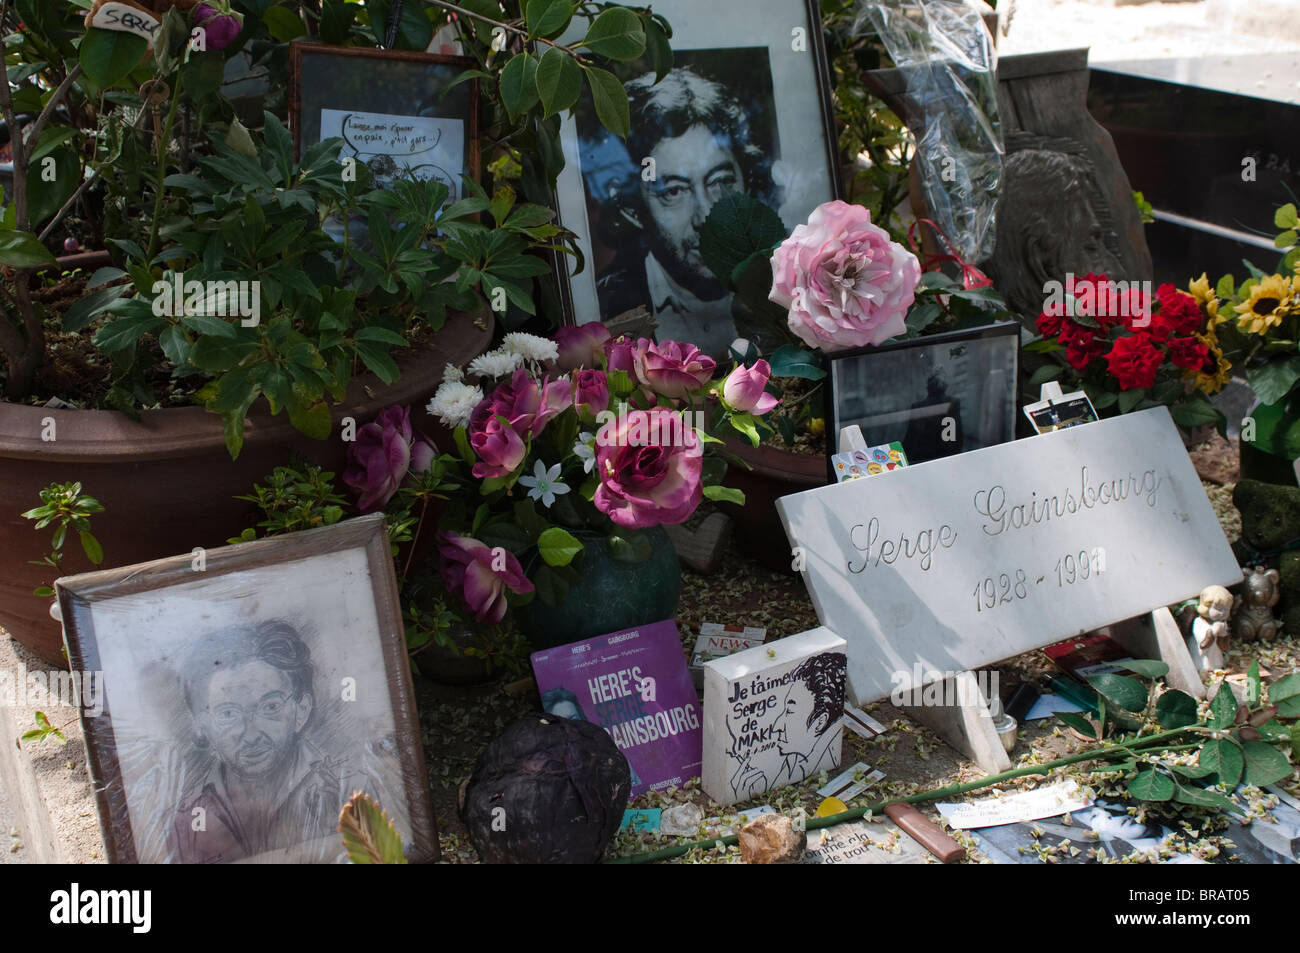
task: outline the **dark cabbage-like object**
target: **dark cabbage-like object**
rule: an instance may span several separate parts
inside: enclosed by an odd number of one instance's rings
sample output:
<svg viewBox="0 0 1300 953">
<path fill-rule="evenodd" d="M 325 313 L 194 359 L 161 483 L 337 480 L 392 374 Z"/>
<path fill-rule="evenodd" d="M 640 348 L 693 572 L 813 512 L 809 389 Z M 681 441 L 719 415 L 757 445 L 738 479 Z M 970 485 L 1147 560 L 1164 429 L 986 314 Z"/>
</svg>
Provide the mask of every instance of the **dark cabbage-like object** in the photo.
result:
<svg viewBox="0 0 1300 953">
<path fill-rule="evenodd" d="M 513 723 L 484 750 L 467 785 L 460 815 L 483 862 L 542 864 L 598 862 L 621 823 L 631 789 L 629 764 L 607 733 L 595 724 L 538 713 Z"/>
</svg>

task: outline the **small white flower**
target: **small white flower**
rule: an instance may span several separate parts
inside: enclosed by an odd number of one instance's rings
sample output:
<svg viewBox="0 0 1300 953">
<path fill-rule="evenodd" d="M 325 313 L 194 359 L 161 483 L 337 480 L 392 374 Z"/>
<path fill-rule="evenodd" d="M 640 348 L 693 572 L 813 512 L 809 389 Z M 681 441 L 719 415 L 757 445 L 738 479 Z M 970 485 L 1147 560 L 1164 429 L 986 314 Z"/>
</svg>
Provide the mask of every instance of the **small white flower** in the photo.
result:
<svg viewBox="0 0 1300 953">
<path fill-rule="evenodd" d="M 591 473 L 596 463 L 594 444 L 595 436 L 589 432 L 581 432 L 571 451 L 583 462 L 584 472 Z"/>
<path fill-rule="evenodd" d="M 556 343 L 549 339 L 523 332 L 513 332 L 505 335 L 503 339 L 502 350 L 515 354 L 526 360 L 541 362 L 558 358 L 558 348 Z"/>
<path fill-rule="evenodd" d="M 454 365 L 449 363 L 445 366 L 443 374 L 443 381 L 450 383 L 457 383 L 462 381 L 464 376 L 463 371 Z"/>
<path fill-rule="evenodd" d="M 539 458 L 535 463 L 533 476 L 524 476 L 519 479 L 520 484 L 531 488 L 527 495 L 534 500 L 540 500 L 547 509 L 554 504 L 556 496 L 570 492 L 570 488 L 559 479 L 561 472 L 561 467 L 558 463 L 548 469 Z"/>
<path fill-rule="evenodd" d="M 523 365 L 524 358 L 517 354 L 509 352 L 502 348 L 482 354 L 471 362 L 468 369 L 470 373 L 480 377 L 498 378 L 508 376 Z"/>
<path fill-rule="evenodd" d="M 429 413 L 439 418 L 442 423 L 451 428 L 467 426 L 472 412 L 484 398 L 483 392 L 479 387 L 466 384 L 459 381 L 444 381 L 426 408 Z"/>
</svg>

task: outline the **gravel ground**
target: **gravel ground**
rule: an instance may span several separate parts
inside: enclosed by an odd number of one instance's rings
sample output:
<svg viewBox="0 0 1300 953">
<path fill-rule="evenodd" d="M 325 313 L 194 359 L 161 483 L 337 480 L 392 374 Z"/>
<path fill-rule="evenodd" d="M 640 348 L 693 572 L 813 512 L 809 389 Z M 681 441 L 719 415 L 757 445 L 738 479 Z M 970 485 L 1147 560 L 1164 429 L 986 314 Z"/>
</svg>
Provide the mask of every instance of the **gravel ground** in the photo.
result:
<svg viewBox="0 0 1300 953">
<path fill-rule="evenodd" d="M 457 787 L 469 776 L 479 751 L 510 721 L 538 705 L 534 687 L 508 695 L 500 682 L 472 689 L 451 689 L 424 682 L 417 689 L 445 862 L 472 863 L 478 859 L 455 812 Z M 790 635 L 816 625 L 816 617 L 800 579 L 768 572 L 734 548 L 718 574 L 706 578 L 684 570 L 684 592 L 678 616 L 684 646 L 692 646 L 701 621 L 716 621 L 765 626 L 778 635 Z M 862 761 L 885 772 L 885 779 L 866 791 L 849 807 L 978 779 L 982 772 L 925 728 L 911 721 L 886 701 L 867 708 L 889 731 L 869 741 L 845 731 L 842 765 Z M 767 802 L 783 813 L 814 813 L 821 799 L 815 792 L 828 779 L 824 775 L 739 804 L 731 813 L 712 803 L 693 780 L 684 789 L 643 795 L 629 806 L 668 808 L 689 801 L 699 805 L 706 817 L 738 818 L 737 812 Z M 1027 724 L 1012 758 L 1022 765 L 1040 763 L 1081 750 L 1082 745 L 1052 718 Z M 1221 833 L 1227 821 L 1183 808 L 1182 813 L 1166 816 L 1166 822 L 1198 833 L 1183 840 L 1176 850 L 1209 859 L 1232 857 L 1233 843 Z M 1229 652 L 1229 672 L 1244 673 L 1256 657 L 1273 676 L 1300 669 L 1300 644 L 1285 638 L 1265 648 L 1235 648 Z M 1002 791 L 1026 790 L 1070 776 L 1097 794 L 1123 799 L 1125 780 L 1121 775 L 1094 775 L 1087 763 L 1049 778 L 1028 778 L 1002 786 Z M 622 832 L 610 848 L 609 856 L 626 856 L 692 840 L 646 833 Z M 1239 522 L 1231 501 L 1232 484 L 1203 483 L 1230 540 L 1239 536 Z M 1045 657 L 1035 651 L 998 666 L 1007 678 L 1049 671 Z M 740 855 L 736 847 L 718 847 L 694 851 L 672 862 L 737 863 Z M 962 833 L 953 835 L 969 845 L 968 863 L 989 862 Z M 898 835 L 891 824 L 881 825 L 881 841 L 888 850 Z M 1210 443 L 1193 450 L 1193 457 L 1222 455 L 1222 448 Z M 1251 805 L 1257 814 L 1271 801 L 1257 793 Z M 1300 796 L 1300 776 L 1294 774 L 1286 786 Z"/>
<path fill-rule="evenodd" d="M 2 778 L 0 776 L 0 864 L 22 864 L 31 862 L 22 846 L 21 833 L 17 826 L 17 820 L 11 807 L 9 797 Z"/>
</svg>

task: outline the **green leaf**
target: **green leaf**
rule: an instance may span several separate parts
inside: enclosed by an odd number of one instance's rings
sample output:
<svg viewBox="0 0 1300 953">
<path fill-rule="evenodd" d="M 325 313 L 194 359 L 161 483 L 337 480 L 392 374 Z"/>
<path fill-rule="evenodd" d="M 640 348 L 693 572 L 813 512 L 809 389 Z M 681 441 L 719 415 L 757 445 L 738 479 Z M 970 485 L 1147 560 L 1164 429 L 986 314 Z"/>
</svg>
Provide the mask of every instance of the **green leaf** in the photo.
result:
<svg viewBox="0 0 1300 953">
<path fill-rule="evenodd" d="M 0 265 L 15 268 L 30 268 L 55 264 L 55 258 L 44 245 L 31 233 L 10 229 L 0 229 Z"/>
<path fill-rule="evenodd" d="M 389 353 L 386 345 L 377 342 L 362 340 L 357 340 L 355 344 L 356 351 L 368 369 L 374 373 L 386 384 L 394 384 L 400 375 L 399 368 Z"/>
<path fill-rule="evenodd" d="M 103 561 L 104 555 L 102 547 L 96 538 L 88 531 L 80 531 L 80 540 L 84 551 L 87 557 L 93 564 L 98 565 Z"/>
<path fill-rule="evenodd" d="M 1263 404 L 1270 405 L 1275 404 L 1283 400 L 1300 379 L 1300 355 L 1283 360 L 1270 360 L 1261 366 L 1248 368 L 1246 372 L 1248 383 Z"/>
<path fill-rule="evenodd" d="M 1297 238 L 1297 231 L 1292 229 L 1275 235 L 1274 242 L 1275 247 L 1279 249 L 1286 249 L 1296 244 Z"/>
<path fill-rule="evenodd" d="M 557 527 L 552 527 L 542 532 L 538 540 L 538 549 L 546 563 L 552 566 L 567 566 L 583 549 L 583 544 L 564 529 Z"/>
<path fill-rule="evenodd" d="M 512 120 L 525 112 L 538 102 L 539 92 L 536 77 L 538 69 L 538 60 L 529 52 L 520 52 L 513 57 L 502 71 L 499 81 L 499 89 L 502 102 Z"/>
<path fill-rule="evenodd" d="M 1224 738 L 1211 738 L 1203 744 L 1198 761 L 1200 766 L 1215 772 L 1218 781 L 1230 790 L 1240 781 L 1244 764 L 1242 750 L 1235 741 Z"/>
<path fill-rule="evenodd" d="M 554 567 L 544 562 L 536 568 L 531 577 L 536 589 L 537 597 L 549 606 L 556 606 L 566 601 L 570 591 L 571 582 L 578 577 L 572 567 Z"/>
<path fill-rule="evenodd" d="M 1230 274 L 1226 274 L 1220 278 L 1216 285 L 1215 293 L 1218 298 L 1227 299 L 1234 297 L 1235 293 L 1235 281 L 1234 276 Z"/>
<path fill-rule="evenodd" d="M 400 837 L 393 823 L 375 801 L 369 795 L 359 792 L 352 796 L 340 812 L 338 825 L 349 860 L 355 864 L 407 864 Z"/>
<path fill-rule="evenodd" d="M 583 69 L 590 87 L 597 116 L 603 126 L 615 135 L 625 139 L 630 129 L 630 117 L 628 99 L 623 85 L 614 74 L 598 68 L 584 65 Z"/>
<path fill-rule="evenodd" d="M 618 61 L 629 61 L 637 59 L 645 51 L 647 40 L 639 18 L 631 11 L 623 7 L 608 7 L 594 20 L 580 44 L 601 56 Z"/>
<path fill-rule="evenodd" d="M 1216 773 L 1208 768 L 1176 764 L 1169 764 L 1168 767 L 1177 774 L 1188 779 L 1197 780 L 1208 777 Z"/>
<path fill-rule="evenodd" d="M 165 324 L 164 320 L 151 314 L 143 315 L 133 314 L 118 318 L 103 326 L 94 337 L 94 345 L 106 354 L 134 348 L 142 336 L 154 333 Z"/>
<path fill-rule="evenodd" d="M 786 238 L 787 231 L 778 214 L 765 204 L 741 192 L 725 194 L 714 203 L 700 229 L 700 252 L 705 264 L 725 286 L 734 288 L 736 270 L 754 255 L 770 256 L 772 247 Z"/>
<path fill-rule="evenodd" d="M 1262 697 L 1262 683 L 1258 659 L 1254 659 L 1248 671 L 1246 703 L 1250 706 L 1258 705 Z"/>
<path fill-rule="evenodd" d="M 1088 680 L 1092 687 L 1120 708 L 1130 712 L 1141 712 L 1146 708 L 1148 697 L 1147 687 L 1141 682 L 1129 677 L 1107 673 L 1088 677 Z"/>
<path fill-rule="evenodd" d="M 301 18 L 286 7 L 278 6 L 272 6 L 263 13 L 262 20 L 273 37 L 282 42 L 287 42 L 305 34 L 307 30 Z"/>
<path fill-rule="evenodd" d="M 240 155 L 252 158 L 256 158 L 259 154 L 248 130 L 238 118 L 232 118 L 229 129 L 224 141 L 226 145 L 236 153 Z"/>
<path fill-rule="evenodd" d="M 657 21 L 647 18 L 644 22 L 644 28 L 646 35 L 646 60 L 649 66 L 656 74 L 656 83 L 660 82 L 672 70 L 674 63 L 673 55 L 667 34 Z"/>
<path fill-rule="evenodd" d="M 1250 415 L 1255 423 L 1254 439 L 1247 442 L 1261 450 L 1289 460 L 1300 457 L 1300 418 L 1287 414 L 1282 403 L 1269 405 L 1263 404 L 1255 408 Z"/>
<path fill-rule="evenodd" d="M 55 590 L 49 586 L 42 586 L 37 588 L 32 592 L 35 596 L 44 598 L 47 597 L 51 597 L 55 595 Z"/>
<path fill-rule="evenodd" d="M 611 554 L 618 561 L 636 564 L 643 563 L 649 559 L 653 553 L 649 540 L 642 532 L 630 531 L 626 535 L 616 534 L 609 536 L 607 540 Z"/>
<path fill-rule="evenodd" d="M 145 58 L 148 45 L 143 37 L 129 32 L 92 27 L 86 30 L 79 49 L 79 61 L 86 76 L 98 87 L 106 88 L 119 84 Z"/>
<path fill-rule="evenodd" d="M 1291 775 L 1293 768 L 1287 757 L 1271 745 L 1263 741 L 1246 741 L 1243 746 L 1245 765 L 1243 782 L 1259 787 L 1275 783 Z"/>
<path fill-rule="evenodd" d="M 582 84 L 581 70 L 571 56 L 555 48 L 549 48 L 542 57 L 536 69 L 535 80 L 540 100 L 544 108 L 544 118 L 574 107 L 580 95 Z"/>
<path fill-rule="evenodd" d="M 1070 712 L 1058 712 L 1056 717 L 1069 727 L 1080 733 L 1083 737 L 1096 740 L 1099 736 L 1096 726 L 1081 714 Z"/>
<path fill-rule="evenodd" d="M 1146 395 L 1146 388 L 1137 388 L 1135 389 L 1121 391 L 1118 396 L 1118 406 L 1120 414 L 1125 414 L 1131 412 Z"/>
<path fill-rule="evenodd" d="M 744 505 L 746 501 L 745 493 L 739 489 L 724 487 L 719 485 L 703 486 L 703 496 L 709 500 L 729 502 L 739 505 Z"/>
<path fill-rule="evenodd" d="M 433 24 L 425 14 L 426 6 L 422 3 L 413 3 L 407 0 L 400 14 L 395 48 L 416 51 L 423 51 L 427 49 L 433 37 Z M 385 47 L 389 15 L 390 0 L 364 0 L 371 29 L 378 46 Z M 494 13 L 496 5 L 492 3 Z"/>
<path fill-rule="evenodd" d="M 1293 229 L 1300 225 L 1300 219 L 1297 215 L 1297 209 L 1294 203 L 1288 203 L 1276 209 L 1274 220 L 1275 226 L 1282 229 Z"/>
<path fill-rule="evenodd" d="M 1284 700 L 1300 695 L 1300 673 L 1293 672 L 1277 680 L 1269 685 L 1268 695 L 1270 703 L 1277 704 Z"/>
<path fill-rule="evenodd" d="M 541 37 L 551 39 L 563 33 L 570 23 L 576 7 L 570 0 L 528 0 L 525 10 L 525 18 L 530 38 Z"/>
<path fill-rule="evenodd" d="M 287 411 L 291 425 L 301 433 L 310 438 L 320 440 L 328 438 L 332 429 L 333 422 L 328 403 L 322 399 L 305 406 L 301 403 L 292 401 L 287 404 Z"/>
<path fill-rule="evenodd" d="M 1148 769 L 1140 772 L 1127 786 L 1127 790 L 1130 795 L 1141 800 L 1157 802 L 1168 801 L 1174 797 L 1176 786 L 1172 779 L 1154 769 Z"/>
<path fill-rule="evenodd" d="M 730 414 L 727 420 L 735 430 L 748 439 L 752 446 L 758 447 L 761 439 L 756 426 L 756 420 L 751 414 Z"/>
<path fill-rule="evenodd" d="M 453 436 L 459 455 L 464 462 L 472 465 L 477 459 L 470 446 L 468 441 L 467 432 L 465 427 L 457 427 L 453 432 Z"/>
<path fill-rule="evenodd" d="M 1160 661 L 1143 659 L 1141 660 L 1131 660 L 1120 663 L 1124 668 L 1137 675 L 1151 679 L 1155 679 L 1167 674 L 1169 667 L 1166 663 Z"/>
<path fill-rule="evenodd" d="M 1220 688 L 1212 702 L 1210 712 L 1210 726 L 1217 729 L 1225 729 L 1233 725 L 1239 705 L 1225 680 L 1220 684 Z"/>
<path fill-rule="evenodd" d="M 1164 728 L 1173 729 L 1189 726 L 1197 722 L 1198 707 L 1195 699 L 1180 690 L 1171 690 L 1164 691 L 1157 700 L 1155 708 L 1157 722 Z"/>
<path fill-rule="evenodd" d="M 1186 787 L 1179 785 L 1174 798 L 1176 802 L 1202 807 L 1207 807 L 1238 814 L 1243 812 L 1228 798 L 1217 792 L 1195 787 Z"/>
</svg>

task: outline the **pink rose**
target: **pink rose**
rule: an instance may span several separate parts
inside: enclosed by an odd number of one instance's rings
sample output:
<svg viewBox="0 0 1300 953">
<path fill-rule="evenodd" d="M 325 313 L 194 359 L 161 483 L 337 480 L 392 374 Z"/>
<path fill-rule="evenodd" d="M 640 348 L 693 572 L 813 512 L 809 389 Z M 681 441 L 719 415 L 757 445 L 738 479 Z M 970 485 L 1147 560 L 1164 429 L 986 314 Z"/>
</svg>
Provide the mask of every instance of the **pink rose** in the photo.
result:
<svg viewBox="0 0 1300 953">
<path fill-rule="evenodd" d="M 789 310 L 789 329 L 809 346 L 828 351 L 878 344 L 906 331 L 904 319 L 920 277 L 920 266 L 915 256 L 889 238 L 888 233 L 870 222 L 870 213 L 865 208 L 835 200 L 815 208 L 807 224 L 798 226 L 790 237 L 777 248 L 771 260 L 775 282 L 768 298 Z"/>
<path fill-rule="evenodd" d="M 507 609 L 506 588 L 520 595 L 534 592 L 534 585 L 528 580 L 515 556 L 503 548 L 494 550 L 479 540 L 448 531 L 439 533 L 440 570 L 448 592 L 460 594 L 477 620 L 491 624 L 500 623 Z"/>
<path fill-rule="evenodd" d="M 505 417 L 519 436 L 525 440 L 531 439 L 541 432 L 548 421 L 568 407 L 571 396 L 571 383 L 566 379 L 537 381 L 523 368 L 515 371 L 510 381 L 501 383 L 487 399 L 493 413 Z"/>
<path fill-rule="evenodd" d="M 193 25 L 204 30 L 204 50 L 220 51 L 233 43 L 242 30 L 243 15 L 231 9 L 228 0 L 205 0 L 194 7 L 192 18 Z"/>
<path fill-rule="evenodd" d="M 343 482 L 358 494 L 358 509 L 364 514 L 380 509 L 389 501 L 409 474 L 425 472 L 429 469 L 437 452 L 432 442 L 412 429 L 409 407 L 392 406 L 381 412 L 375 420 L 361 427 L 348 447 L 348 464 L 342 475 Z"/>
<path fill-rule="evenodd" d="M 616 524 L 626 529 L 638 529 L 656 525 L 682 523 L 692 515 L 702 499 L 702 455 L 698 436 L 681 415 L 666 408 L 656 408 L 648 411 L 632 410 L 603 426 L 597 438 L 596 467 L 601 482 L 594 495 L 594 505 Z"/>
<path fill-rule="evenodd" d="M 760 415 L 765 415 L 780 403 L 779 399 L 765 391 L 770 375 L 770 366 L 767 361 L 760 359 L 755 362 L 752 368 L 747 368 L 742 364 L 735 368 L 728 376 L 723 384 L 722 397 L 725 404 L 733 411 Z"/>
<path fill-rule="evenodd" d="M 644 338 L 638 340 L 634 356 L 636 378 L 657 394 L 672 400 L 679 400 L 708 383 L 716 368 L 716 362 L 693 345 L 666 340 L 656 343 Z"/>
<path fill-rule="evenodd" d="M 468 432 L 468 442 L 478 458 L 472 469 L 473 476 L 480 479 L 506 476 L 518 467 L 526 454 L 525 444 L 513 427 L 493 412 L 492 401 L 488 399 L 479 404 L 471 416 Z"/>
<path fill-rule="evenodd" d="M 581 325 L 560 327 L 554 337 L 559 351 L 556 366 L 560 371 L 568 371 L 579 368 L 593 368 L 597 366 L 611 335 L 607 328 L 599 322 L 589 322 Z"/>
<path fill-rule="evenodd" d="M 580 413 L 594 416 L 608 409 L 610 397 L 609 389 L 605 373 L 596 369 L 584 369 L 577 372 L 574 385 L 574 403 Z"/>
<path fill-rule="evenodd" d="M 625 371 L 631 375 L 635 373 L 635 362 L 636 346 L 626 335 L 621 335 L 616 339 L 608 340 L 604 347 L 606 359 L 606 368 L 608 372 L 619 371 Z"/>
</svg>

